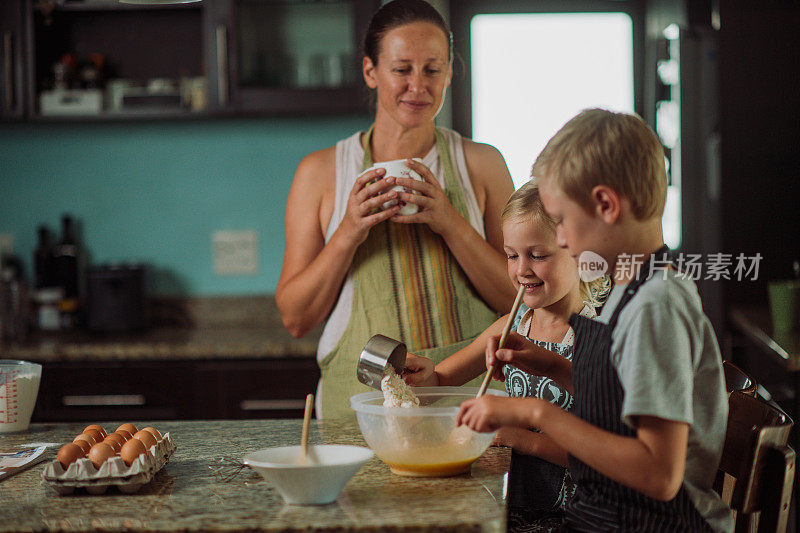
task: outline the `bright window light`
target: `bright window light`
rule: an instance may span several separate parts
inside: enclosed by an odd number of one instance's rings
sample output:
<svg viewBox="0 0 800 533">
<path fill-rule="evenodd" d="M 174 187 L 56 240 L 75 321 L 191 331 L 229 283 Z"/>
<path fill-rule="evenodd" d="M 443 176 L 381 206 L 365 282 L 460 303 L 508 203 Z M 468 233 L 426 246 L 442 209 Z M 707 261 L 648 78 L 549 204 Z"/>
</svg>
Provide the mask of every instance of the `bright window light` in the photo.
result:
<svg viewBox="0 0 800 533">
<path fill-rule="evenodd" d="M 568 120 L 582 110 L 591 107 L 600 107 L 617 111 L 634 112 L 633 63 L 633 34 L 631 17 L 624 13 L 549 13 L 545 14 L 490 14 L 474 16 L 471 23 L 472 111 L 473 137 L 476 141 L 488 143 L 499 149 L 505 158 L 517 189 L 529 179 L 532 164 L 552 135 Z"/>
</svg>

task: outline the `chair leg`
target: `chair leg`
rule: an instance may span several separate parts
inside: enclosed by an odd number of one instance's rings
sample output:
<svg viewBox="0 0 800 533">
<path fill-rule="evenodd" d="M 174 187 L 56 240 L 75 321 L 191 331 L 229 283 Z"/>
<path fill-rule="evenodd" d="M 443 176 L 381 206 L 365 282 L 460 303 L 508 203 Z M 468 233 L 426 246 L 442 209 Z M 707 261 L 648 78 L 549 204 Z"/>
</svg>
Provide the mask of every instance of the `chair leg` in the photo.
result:
<svg viewBox="0 0 800 533">
<path fill-rule="evenodd" d="M 766 497 L 760 500 L 759 532 L 771 532 L 786 533 L 795 472 L 795 452 L 787 446 L 777 448 L 769 448 L 764 459 L 764 468 L 762 472 L 759 494 L 764 495 L 777 495 L 778 497 Z"/>
</svg>

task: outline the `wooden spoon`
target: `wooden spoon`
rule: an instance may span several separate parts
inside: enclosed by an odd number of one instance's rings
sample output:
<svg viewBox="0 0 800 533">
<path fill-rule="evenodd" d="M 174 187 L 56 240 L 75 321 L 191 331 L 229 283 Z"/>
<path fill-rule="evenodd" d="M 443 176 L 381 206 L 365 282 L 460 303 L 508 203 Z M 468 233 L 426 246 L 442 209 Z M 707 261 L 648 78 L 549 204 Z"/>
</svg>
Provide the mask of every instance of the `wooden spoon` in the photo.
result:
<svg viewBox="0 0 800 533">
<path fill-rule="evenodd" d="M 309 393 L 306 398 L 301 437 L 301 453 L 297 463 L 303 465 L 308 465 L 308 445 L 309 429 L 312 411 L 313 411 L 314 395 Z"/>
<path fill-rule="evenodd" d="M 504 345 L 513 323 L 515 317 L 522 300 L 525 288 L 525 285 L 520 285 L 516 298 L 508 315 L 507 321 L 501 334 L 497 350 L 501 349 Z M 478 398 L 484 395 L 493 374 L 497 366 L 497 360 L 487 372 L 486 375 L 476 396 Z"/>
</svg>

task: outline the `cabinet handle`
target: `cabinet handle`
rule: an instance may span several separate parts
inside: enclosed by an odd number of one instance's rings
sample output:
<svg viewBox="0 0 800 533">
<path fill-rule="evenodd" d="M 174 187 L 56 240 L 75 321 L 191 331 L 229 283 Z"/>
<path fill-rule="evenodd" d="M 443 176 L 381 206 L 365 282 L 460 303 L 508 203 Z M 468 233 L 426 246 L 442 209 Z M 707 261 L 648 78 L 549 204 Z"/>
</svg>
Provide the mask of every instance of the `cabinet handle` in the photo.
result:
<svg viewBox="0 0 800 533">
<path fill-rule="evenodd" d="M 216 45 L 218 73 L 218 102 L 220 106 L 225 106 L 228 102 L 228 56 L 227 33 L 225 25 L 218 25 L 216 29 Z"/>
<path fill-rule="evenodd" d="M 62 401 L 63 405 L 68 406 L 141 406 L 145 405 L 145 398 L 143 395 L 136 394 L 132 395 L 71 395 L 63 396 Z"/>
<path fill-rule="evenodd" d="M 3 39 L 4 61 L 4 74 L 5 96 L 6 107 L 7 111 L 12 111 L 14 106 L 14 96 L 13 70 L 12 66 L 13 58 L 13 32 L 9 31 L 4 33 Z"/>
<path fill-rule="evenodd" d="M 266 410 L 270 411 L 287 410 L 302 410 L 305 406 L 305 399 L 284 399 L 282 400 L 243 400 L 240 404 L 240 409 L 244 411 L 257 411 Z"/>
</svg>

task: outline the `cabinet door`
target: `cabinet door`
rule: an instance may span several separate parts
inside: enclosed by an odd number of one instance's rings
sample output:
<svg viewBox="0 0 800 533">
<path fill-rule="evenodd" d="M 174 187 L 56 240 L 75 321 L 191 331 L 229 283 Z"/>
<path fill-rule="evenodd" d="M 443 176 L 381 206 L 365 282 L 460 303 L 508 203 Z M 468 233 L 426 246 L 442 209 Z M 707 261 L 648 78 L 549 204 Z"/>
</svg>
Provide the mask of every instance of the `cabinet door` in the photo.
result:
<svg viewBox="0 0 800 533">
<path fill-rule="evenodd" d="M 276 359 L 209 361 L 198 364 L 195 385 L 196 411 L 193 417 L 201 419 L 235 419 L 303 417 L 306 394 L 315 392 L 320 375 L 316 360 L 312 358 L 300 359 Z"/>
<path fill-rule="evenodd" d="M 189 418 L 194 401 L 191 396 L 193 368 L 189 363 L 126 361 L 113 361 L 109 362 L 44 363 L 38 398 L 33 417 L 34 422 L 98 421 L 113 420 L 156 420 Z"/>
<path fill-rule="evenodd" d="M 272 114 L 367 112 L 365 91 L 361 73 L 361 36 L 379 2 L 372 0 L 321 0 L 300 2 L 284 0 L 218 0 L 209 4 L 205 29 L 207 41 L 206 63 L 209 67 L 209 101 L 219 109 L 263 112 Z"/>
<path fill-rule="evenodd" d="M 26 43 L 23 0 L 1 0 L 0 5 L 0 76 L 0 119 L 9 119 L 20 118 L 24 115 L 25 103 L 24 81 L 25 77 L 25 56 L 24 52 Z"/>
</svg>

